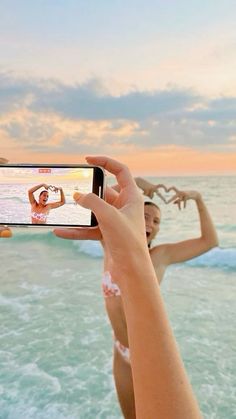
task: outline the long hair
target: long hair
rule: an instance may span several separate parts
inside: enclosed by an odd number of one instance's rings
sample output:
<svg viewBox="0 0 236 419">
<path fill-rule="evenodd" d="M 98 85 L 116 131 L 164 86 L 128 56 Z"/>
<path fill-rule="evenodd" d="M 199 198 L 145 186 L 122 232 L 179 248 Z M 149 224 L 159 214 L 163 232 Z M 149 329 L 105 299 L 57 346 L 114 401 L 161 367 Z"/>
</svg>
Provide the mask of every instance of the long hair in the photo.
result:
<svg viewBox="0 0 236 419">
<path fill-rule="evenodd" d="M 47 190 L 44 190 L 40 192 L 39 197 L 45 192 L 49 193 L 48 192 Z"/>
</svg>

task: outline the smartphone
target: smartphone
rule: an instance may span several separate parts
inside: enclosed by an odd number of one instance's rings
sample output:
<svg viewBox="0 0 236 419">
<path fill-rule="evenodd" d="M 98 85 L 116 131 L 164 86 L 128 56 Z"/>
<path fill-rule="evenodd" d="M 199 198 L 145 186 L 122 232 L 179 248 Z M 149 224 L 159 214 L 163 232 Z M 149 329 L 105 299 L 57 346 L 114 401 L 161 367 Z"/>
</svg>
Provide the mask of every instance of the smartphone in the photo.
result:
<svg viewBox="0 0 236 419">
<path fill-rule="evenodd" d="M 77 191 L 86 194 L 92 192 L 96 194 L 101 198 L 104 198 L 104 185 L 105 175 L 104 170 L 100 167 L 88 165 L 78 165 L 74 164 L 68 165 L 50 165 L 46 164 L 42 165 L 24 164 L 8 164 L 4 165 L 0 165 L 0 225 L 20 227 L 22 226 L 71 227 L 93 227 L 97 226 L 97 221 L 95 216 L 90 210 L 83 208 L 75 202 L 73 197 Z"/>
</svg>

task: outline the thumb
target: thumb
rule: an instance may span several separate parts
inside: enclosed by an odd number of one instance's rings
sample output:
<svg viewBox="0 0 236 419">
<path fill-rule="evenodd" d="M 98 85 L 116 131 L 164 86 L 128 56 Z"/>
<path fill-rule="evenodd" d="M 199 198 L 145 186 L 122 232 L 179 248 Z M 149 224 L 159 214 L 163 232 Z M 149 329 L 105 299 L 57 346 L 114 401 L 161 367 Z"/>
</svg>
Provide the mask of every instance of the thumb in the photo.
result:
<svg viewBox="0 0 236 419">
<path fill-rule="evenodd" d="M 76 192 L 75 192 L 73 196 L 74 199 L 76 203 L 77 203 L 83 207 L 91 210 L 95 215 L 97 219 L 101 221 L 110 213 L 113 208 L 113 207 L 95 194 L 93 193 L 84 194 Z"/>
</svg>

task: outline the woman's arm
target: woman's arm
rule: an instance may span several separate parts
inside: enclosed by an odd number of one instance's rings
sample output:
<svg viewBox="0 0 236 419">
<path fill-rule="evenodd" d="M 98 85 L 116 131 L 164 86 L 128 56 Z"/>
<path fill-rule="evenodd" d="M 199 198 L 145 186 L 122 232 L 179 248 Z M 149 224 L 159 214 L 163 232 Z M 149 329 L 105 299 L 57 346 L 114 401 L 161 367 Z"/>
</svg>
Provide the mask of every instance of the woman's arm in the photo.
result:
<svg viewBox="0 0 236 419">
<path fill-rule="evenodd" d="M 126 277 L 125 286 L 121 287 L 122 301 L 123 301 L 128 331 L 128 337 L 130 348 L 131 364 L 134 387 L 135 399 L 137 418 L 158 418 L 185 419 L 201 418 L 201 414 L 195 398 L 189 381 L 174 337 L 170 325 L 155 275 L 150 268 L 149 262 L 140 257 L 140 258 L 133 270 L 133 274 Z"/>
<path fill-rule="evenodd" d="M 182 262 L 198 256 L 219 245 L 219 243 L 216 230 L 209 212 L 200 193 L 195 191 L 189 191 L 187 192 L 179 191 L 176 195 L 174 203 L 178 205 L 179 209 L 181 209 L 181 205 L 182 203 L 185 209 L 187 201 L 191 199 L 195 201 L 199 216 L 200 224 L 200 228 L 201 234 L 199 238 L 191 239 L 176 243 L 170 244 L 166 244 L 159 246 L 159 251 L 162 250 L 162 264 L 167 265 L 174 263 Z M 152 251 L 152 256 L 153 254 L 155 260 L 155 247 Z M 158 249 L 156 249 L 156 253 L 158 253 Z"/>
<path fill-rule="evenodd" d="M 57 187 L 55 191 L 56 193 L 59 189 L 60 191 L 60 201 L 50 204 L 49 203 L 50 209 L 54 209 L 59 207 L 65 204 L 65 197 L 63 189 L 60 186 L 58 189 Z"/>
<path fill-rule="evenodd" d="M 140 177 L 135 177 L 134 179 L 136 184 L 143 192 L 143 194 L 151 198 L 152 199 L 154 195 L 155 192 L 157 192 L 158 188 L 159 187 L 163 185 L 155 185 L 148 181 Z M 119 184 L 117 184 L 112 186 L 112 188 L 118 192 L 120 192 L 120 188 Z"/>
<path fill-rule="evenodd" d="M 156 193 L 159 185 L 155 185 L 148 181 L 140 177 L 135 177 L 134 179 L 137 185 L 140 189 L 142 189 L 144 195 L 145 195 L 151 198 L 152 199 L 154 195 L 155 191 Z"/>
<path fill-rule="evenodd" d="M 48 185 L 44 184 L 39 184 L 41 185 L 37 185 L 28 190 L 28 194 L 29 200 L 31 204 L 34 204 L 36 201 L 33 194 L 34 192 L 43 187 L 44 188 L 47 190 L 48 189 Z"/>
</svg>

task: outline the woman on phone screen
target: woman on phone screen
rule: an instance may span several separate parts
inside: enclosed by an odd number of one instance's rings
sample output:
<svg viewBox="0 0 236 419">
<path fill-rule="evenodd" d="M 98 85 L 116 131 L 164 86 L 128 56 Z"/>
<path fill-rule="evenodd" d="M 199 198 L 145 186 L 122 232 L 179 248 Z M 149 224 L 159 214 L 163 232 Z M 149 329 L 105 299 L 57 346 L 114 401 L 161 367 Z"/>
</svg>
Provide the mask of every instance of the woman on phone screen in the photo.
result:
<svg viewBox="0 0 236 419">
<path fill-rule="evenodd" d="M 44 184 L 40 184 L 28 190 L 28 195 L 31 206 L 31 216 L 32 224 L 47 224 L 47 217 L 51 209 L 57 208 L 65 204 L 65 198 L 63 190 L 61 187 L 57 188 L 53 186 Z M 48 190 L 50 189 L 56 192 L 60 191 L 60 201 L 52 203 L 48 203 L 49 194 Z M 39 193 L 39 202 L 37 202 L 34 196 L 34 192 L 41 188 L 45 189 Z"/>
</svg>

